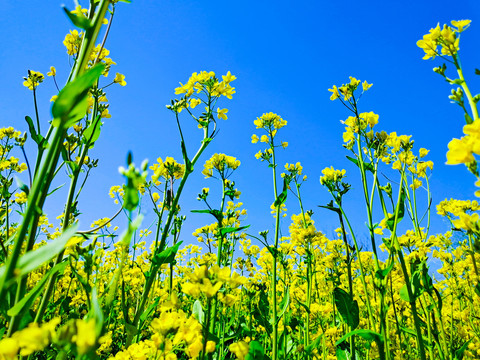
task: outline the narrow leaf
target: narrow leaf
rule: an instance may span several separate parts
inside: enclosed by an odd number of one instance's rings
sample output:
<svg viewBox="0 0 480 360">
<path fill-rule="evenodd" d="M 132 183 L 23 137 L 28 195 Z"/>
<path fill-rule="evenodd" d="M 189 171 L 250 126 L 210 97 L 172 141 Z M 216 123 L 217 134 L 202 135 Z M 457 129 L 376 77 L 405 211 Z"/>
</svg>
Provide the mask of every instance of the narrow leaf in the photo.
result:
<svg viewBox="0 0 480 360">
<path fill-rule="evenodd" d="M 86 17 L 82 15 L 77 15 L 73 13 L 72 13 L 64 6 L 62 6 L 63 10 L 74 25 L 82 29 L 87 30 L 91 28 L 92 24 L 90 20 Z"/>
<path fill-rule="evenodd" d="M 373 341 L 379 343 L 381 339 L 381 335 L 371 330 L 362 329 L 358 329 L 348 333 L 336 341 L 335 345 L 337 346 L 341 343 L 349 338 L 354 335 L 357 335 L 361 337 L 367 341 L 371 343 Z"/>
<path fill-rule="evenodd" d="M 52 107 L 52 114 L 54 118 L 52 125 L 57 126 L 61 126 L 66 129 L 78 120 L 85 116 L 88 105 L 87 99 L 88 95 L 88 91 L 97 80 L 104 70 L 106 66 L 103 64 L 97 64 L 78 77 L 73 81 L 67 84 L 59 93 Z"/>
<path fill-rule="evenodd" d="M 89 144 L 89 148 L 93 148 L 94 144 L 98 139 L 100 135 L 101 129 L 102 124 L 100 120 L 101 118 L 100 116 L 96 116 L 98 117 L 87 127 L 83 133 L 83 136 L 82 140 L 84 144 Z"/>
<path fill-rule="evenodd" d="M 280 311 L 277 315 L 276 324 L 278 324 L 283 315 L 288 308 L 290 304 L 290 292 L 288 288 L 288 286 L 285 291 L 285 295 L 280 304 Z"/>
<path fill-rule="evenodd" d="M 400 202 L 396 205 L 396 209 L 393 215 L 388 219 L 386 223 L 387 227 L 392 232 L 395 224 L 395 213 L 397 213 L 397 207 L 398 209 L 398 216 L 396 220 L 397 225 L 402 219 L 403 219 L 405 211 L 405 207 L 404 205 L 406 196 L 402 186 L 400 198 Z"/>
<path fill-rule="evenodd" d="M 19 277 L 26 275 L 52 259 L 62 251 L 70 238 L 73 237 L 78 226 L 75 224 L 70 227 L 58 238 L 34 250 L 28 252 L 18 259 L 17 267 L 14 274 Z M 4 274 L 5 268 L 4 266 L 0 268 L 0 279 Z"/>
<path fill-rule="evenodd" d="M 179 247 L 182 243 L 182 241 L 181 241 L 176 244 L 164 250 L 160 253 L 159 254 L 155 254 L 152 260 L 153 264 L 156 266 L 160 266 L 164 264 L 169 264 L 173 263 L 174 260 L 177 252 L 178 252 Z"/>
<path fill-rule="evenodd" d="M 248 226 L 236 227 L 221 228 L 220 231 L 221 236 L 223 236 L 226 234 L 239 231 L 246 229 L 250 227 L 250 225 L 246 225 Z"/>
<path fill-rule="evenodd" d="M 278 196 L 274 203 L 274 206 L 277 207 L 281 205 L 286 201 L 288 189 L 288 184 L 286 178 L 283 178 L 283 189 L 281 193 Z"/>
<path fill-rule="evenodd" d="M 374 167 L 372 163 L 363 162 L 364 168 L 369 171 L 373 173 L 374 171 Z M 346 156 L 346 158 L 352 162 L 360 168 L 360 162 L 356 159 L 349 156 Z"/>
<path fill-rule="evenodd" d="M 47 281 L 52 275 L 56 273 L 63 272 L 68 262 L 61 262 L 49 270 L 41 279 L 30 292 L 11 308 L 7 312 L 8 316 L 16 316 L 22 313 L 26 310 L 29 309 L 35 300 L 42 291 Z"/>
<path fill-rule="evenodd" d="M 193 305 L 192 314 L 196 317 L 200 324 L 203 324 L 205 316 L 202 306 L 201 302 L 197 299 L 194 303 Z"/>
</svg>

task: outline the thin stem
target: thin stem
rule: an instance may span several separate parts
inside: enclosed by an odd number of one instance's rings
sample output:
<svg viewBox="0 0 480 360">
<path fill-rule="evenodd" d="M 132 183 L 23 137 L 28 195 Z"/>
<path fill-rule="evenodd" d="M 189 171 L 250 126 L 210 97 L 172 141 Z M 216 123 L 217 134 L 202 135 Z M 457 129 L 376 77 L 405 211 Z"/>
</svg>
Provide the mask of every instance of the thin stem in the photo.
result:
<svg viewBox="0 0 480 360">
<path fill-rule="evenodd" d="M 273 260 L 272 279 L 272 323 L 273 329 L 272 352 L 272 360 L 277 360 L 278 335 L 277 310 L 277 295 L 276 297 L 277 289 L 277 253 L 279 238 L 279 230 L 280 210 L 281 204 L 276 205 L 275 229 L 274 252 L 272 255 Z M 275 148 L 273 142 L 273 137 L 271 134 L 272 163 L 274 194 L 275 202 L 278 197 L 277 183 L 276 178 L 276 171 Z"/>
</svg>

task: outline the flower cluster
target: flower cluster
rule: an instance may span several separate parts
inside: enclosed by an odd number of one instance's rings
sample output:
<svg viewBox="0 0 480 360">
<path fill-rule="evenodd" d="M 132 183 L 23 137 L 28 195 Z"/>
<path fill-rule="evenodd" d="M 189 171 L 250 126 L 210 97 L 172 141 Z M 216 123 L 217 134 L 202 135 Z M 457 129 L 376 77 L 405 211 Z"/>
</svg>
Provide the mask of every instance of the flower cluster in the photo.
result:
<svg viewBox="0 0 480 360">
<path fill-rule="evenodd" d="M 214 169 L 218 173 L 221 179 L 225 179 L 229 177 L 233 171 L 237 169 L 240 165 L 240 161 L 234 157 L 223 154 L 219 154 L 215 153 L 204 165 L 204 169 L 202 172 L 206 178 L 212 177 Z"/>
<path fill-rule="evenodd" d="M 417 46 L 423 49 L 425 53 L 423 59 L 432 59 L 438 56 L 454 56 L 459 50 L 459 34 L 469 27 L 471 20 L 451 21 L 453 28 L 445 24 L 442 29 L 439 24 L 430 30 L 428 34 L 425 34 L 421 40 L 417 41 Z M 441 46 L 441 53 L 438 52 L 438 46 Z"/>
</svg>

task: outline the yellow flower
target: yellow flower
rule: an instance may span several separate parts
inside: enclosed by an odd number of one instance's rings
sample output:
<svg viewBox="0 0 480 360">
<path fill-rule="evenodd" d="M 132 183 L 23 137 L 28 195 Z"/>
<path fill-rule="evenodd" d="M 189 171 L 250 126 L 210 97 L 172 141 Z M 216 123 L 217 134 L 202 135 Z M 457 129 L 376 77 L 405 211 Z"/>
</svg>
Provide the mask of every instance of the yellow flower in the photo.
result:
<svg viewBox="0 0 480 360">
<path fill-rule="evenodd" d="M 207 353 L 211 353 L 215 351 L 215 345 L 216 345 L 214 341 L 207 341 L 206 346 L 206 351 Z"/>
<path fill-rule="evenodd" d="M 417 46 L 423 49 L 425 53 L 423 59 L 426 60 L 430 58 L 434 58 L 438 55 L 437 50 L 437 41 L 433 40 L 430 34 L 423 35 L 423 39 L 417 41 Z"/>
<path fill-rule="evenodd" d="M 75 9 L 75 10 L 70 11 L 71 13 L 76 15 L 79 16 L 87 16 L 88 12 L 88 9 L 84 8 L 81 7 L 81 5 L 77 5 Z"/>
<path fill-rule="evenodd" d="M 322 172 L 323 175 L 325 175 L 320 178 L 320 183 L 323 185 L 329 182 L 338 182 L 342 180 L 345 176 L 346 170 L 335 170 L 332 165 L 332 167 L 323 169 Z"/>
<path fill-rule="evenodd" d="M 47 72 L 47 76 L 54 76 L 56 75 L 56 71 L 55 67 L 51 66 L 50 68 L 50 72 Z"/>
<path fill-rule="evenodd" d="M 362 89 L 363 91 L 367 91 L 373 84 L 368 84 L 366 80 L 362 83 Z"/>
<path fill-rule="evenodd" d="M 471 22 L 471 20 L 461 20 L 455 21 L 457 20 L 454 20 L 450 22 L 453 26 L 457 27 L 457 30 L 459 33 L 464 31 L 467 27 L 468 28 Z"/>
<path fill-rule="evenodd" d="M 27 196 L 25 192 L 20 192 L 22 193 L 15 193 L 15 202 L 20 205 L 26 203 L 27 201 Z"/>
<path fill-rule="evenodd" d="M 192 109 L 194 108 L 202 102 L 200 99 L 193 98 L 190 100 L 190 104 L 189 104 Z"/>
<path fill-rule="evenodd" d="M 479 215 L 478 213 L 474 213 L 470 215 L 465 213 L 461 213 L 459 216 L 459 219 L 455 220 L 452 221 L 453 225 L 454 226 L 459 229 L 463 229 L 467 231 L 468 232 L 472 232 L 477 233 L 480 231 L 479 220 Z"/>
<path fill-rule="evenodd" d="M 418 188 L 422 185 L 422 181 L 417 179 L 414 179 L 412 185 L 411 183 L 410 188 L 412 188 L 414 190 Z"/>
<path fill-rule="evenodd" d="M 222 78 L 223 82 L 228 84 L 229 83 L 232 81 L 236 80 L 236 78 L 233 74 L 232 76 L 230 71 L 229 70 L 225 76 L 222 75 Z"/>
<path fill-rule="evenodd" d="M 127 84 L 125 80 L 124 81 L 125 77 L 125 76 L 119 73 L 116 73 L 116 77 L 114 79 L 114 83 L 117 83 L 121 85 L 121 86 L 125 86 Z"/>
<path fill-rule="evenodd" d="M 255 134 L 253 134 L 251 138 L 251 142 L 253 143 L 257 143 L 259 141 L 259 137 Z"/>
<path fill-rule="evenodd" d="M 31 70 L 28 70 L 28 77 L 24 77 L 24 80 L 23 85 L 28 88 L 28 89 L 33 90 L 41 83 L 42 83 L 44 79 L 44 75 L 42 73 Z"/>
<path fill-rule="evenodd" d="M 223 154 L 214 154 L 210 159 L 206 161 L 202 174 L 204 174 L 206 178 L 212 177 L 214 169 L 219 173 L 222 179 L 227 178 L 231 173 L 231 171 L 236 170 L 240 165 L 240 161 L 234 157 Z"/>
<path fill-rule="evenodd" d="M 287 122 L 278 115 L 274 113 L 270 112 L 271 113 L 265 113 L 254 121 L 254 125 L 256 125 L 256 129 L 261 128 L 268 130 L 279 129 L 285 126 L 286 126 Z"/>
<path fill-rule="evenodd" d="M 429 152 L 430 150 L 423 148 L 422 147 L 419 151 L 419 157 L 422 158 L 426 156 Z"/>
<path fill-rule="evenodd" d="M 196 359 L 199 355 L 200 353 L 203 348 L 203 343 L 201 339 L 199 338 L 197 338 L 195 342 L 194 342 L 188 346 L 188 353 L 191 358 Z"/>
<path fill-rule="evenodd" d="M 332 88 L 333 89 L 328 89 L 328 91 L 332 92 L 332 94 L 330 98 L 331 101 L 332 99 L 332 101 L 340 97 L 339 91 L 338 90 L 336 86 L 334 84 Z"/>
<path fill-rule="evenodd" d="M 229 350 L 235 354 L 238 360 L 244 360 L 247 355 L 249 351 L 249 344 L 244 341 L 240 341 L 235 343 L 234 343 L 229 346 Z"/>
<path fill-rule="evenodd" d="M 72 341 L 77 345 L 77 350 L 80 356 L 86 353 L 95 345 L 96 340 L 95 323 L 95 319 L 91 319 L 87 320 L 76 320 L 76 325 L 77 333 L 72 337 Z"/>
<path fill-rule="evenodd" d="M 11 338 L 5 338 L 1 340 L 0 341 L 0 359 L 11 360 L 17 359 L 17 355 L 19 351 L 19 346 L 16 340 L 15 340 Z"/>
<path fill-rule="evenodd" d="M 227 120 L 227 116 L 226 114 L 228 111 L 228 109 L 223 109 L 217 108 L 217 114 L 218 118 L 225 120 Z"/>
<path fill-rule="evenodd" d="M 83 32 L 78 33 L 78 31 L 76 30 L 71 30 L 69 34 L 66 35 L 64 40 L 63 43 L 67 49 L 67 54 L 70 55 L 74 55 L 78 53 L 80 45 L 82 41 L 83 36 Z"/>
<path fill-rule="evenodd" d="M 449 150 L 446 155 L 447 156 L 447 160 L 446 164 L 450 164 L 452 165 L 459 164 L 463 164 L 461 163 L 467 164 L 474 161 L 475 159 L 472 153 L 472 144 L 468 141 L 468 137 L 464 137 L 460 139 L 452 139 L 448 145 Z"/>
</svg>

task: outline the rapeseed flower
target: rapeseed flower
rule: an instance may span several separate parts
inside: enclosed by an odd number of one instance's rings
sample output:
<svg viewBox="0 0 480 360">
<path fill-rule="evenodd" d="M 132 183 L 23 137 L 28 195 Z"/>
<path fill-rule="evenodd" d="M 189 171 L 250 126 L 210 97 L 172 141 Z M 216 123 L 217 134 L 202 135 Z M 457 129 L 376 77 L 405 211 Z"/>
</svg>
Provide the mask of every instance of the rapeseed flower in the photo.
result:
<svg viewBox="0 0 480 360">
<path fill-rule="evenodd" d="M 44 79 L 44 75 L 42 73 L 31 70 L 28 70 L 28 77 L 24 77 L 24 80 L 23 85 L 29 89 L 32 90 L 36 89 L 36 88 L 39 84 L 43 82 Z"/>
</svg>

